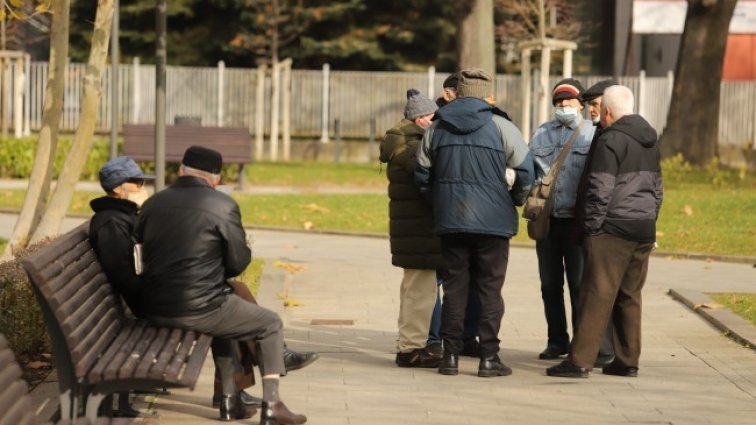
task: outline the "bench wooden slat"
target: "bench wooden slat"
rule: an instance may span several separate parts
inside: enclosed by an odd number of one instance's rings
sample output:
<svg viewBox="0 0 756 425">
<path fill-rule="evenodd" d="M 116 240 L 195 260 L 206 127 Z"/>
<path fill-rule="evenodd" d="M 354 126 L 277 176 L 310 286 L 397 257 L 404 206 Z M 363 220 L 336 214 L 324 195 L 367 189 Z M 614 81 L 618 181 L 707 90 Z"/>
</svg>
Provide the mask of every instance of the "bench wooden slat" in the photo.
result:
<svg viewBox="0 0 756 425">
<path fill-rule="evenodd" d="M 118 352 L 113 358 L 113 360 L 105 369 L 103 374 L 104 380 L 114 380 L 118 375 L 118 371 L 123 363 L 125 362 L 130 355 L 134 347 L 141 337 L 147 326 L 145 322 L 138 322 L 128 329 L 129 335 L 123 345 L 117 348 Z"/>
<path fill-rule="evenodd" d="M 102 278 L 93 282 L 93 280 L 97 279 L 97 275 L 102 273 L 99 264 L 92 259 L 90 263 L 85 265 L 83 261 L 79 263 L 78 272 L 69 269 L 52 279 L 43 292 L 50 301 L 50 305 L 54 310 L 58 310 L 64 305 L 71 302 L 75 295 L 85 287 L 99 288 L 103 282 Z"/>
<path fill-rule="evenodd" d="M 163 379 L 165 370 L 177 349 L 182 337 L 183 331 L 179 329 L 172 329 L 169 338 L 163 346 L 159 354 L 157 355 L 155 363 L 148 373 L 148 376 L 153 379 Z"/>
<path fill-rule="evenodd" d="M 174 355 L 166 370 L 164 375 L 166 379 L 177 381 L 186 360 L 186 358 L 196 338 L 194 332 L 186 331 L 185 332 L 180 345 Z"/>
<path fill-rule="evenodd" d="M 86 267 L 95 260 L 91 258 L 93 255 L 90 251 L 91 249 L 88 240 L 84 240 L 64 252 L 60 252 L 60 255 L 46 267 L 41 270 L 41 276 L 48 284 L 53 286 L 53 290 L 58 288 L 54 285 L 62 283 L 52 281 L 52 278 L 65 272 L 65 269 L 69 269 L 68 273 L 72 275 Z M 83 258 L 84 263 L 78 263 L 78 259 L 87 254 L 90 253 L 90 258 Z"/>
<path fill-rule="evenodd" d="M 88 371 L 95 365 L 103 353 L 112 342 L 118 336 L 122 326 L 118 321 L 112 321 L 102 334 L 87 352 L 83 355 L 77 364 L 77 376 L 87 376 Z"/>
<path fill-rule="evenodd" d="M 6 388 L 14 382 L 21 378 L 22 374 L 21 370 L 15 362 L 12 352 L 8 349 L 4 349 L 0 354 L 0 394 L 2 394 L 4 389 Z"/>
<path fill-rule="evenodd" d="M 120 348 L 124 345 L 131 334 L 132 329 L 129 325 L 122 326 L 116 337 L 111 344 L 102 355 L 98 358 L 96 363 L 87 375 L 90 382 L 94 383 L 102 381 L 104 378 L 103 374 L 107 366 L 111 364 L 118 353 Z"/>
<path fill-rule="evenodd" d="M 231 163 L 240 164 L 251 163 L 252 153 L 252 144 L 249 130 L 243 127 L 214 127 L 175 125 L 168 125 L 166 129 L 166 145 L 165 150 L 166 160 L 172 162 L 180 162 L 186 149 L 193 145 L 199 145 L 214 149 L 221 153 L 225 163 Z M 123 125 L 124 143 L 124 154 L 139 161 L 154 160 L 154 125 Z"/>
<path fill-rule="evenodd" d="M 22 264 L 27 264 L 26 270 L 34 269 L 39 274 L 45 266 L 51 263 L 63 253 L 67 252 L 83 241 L 88 241 L 87 229 L 83 228 L 83 226 L 79 226 L 70 232 L 64 237 L 58 238 L 45 248 L 38 250 L 24 257 Z"/>
<path fill-rule="evenodd" d="M 25 397 L 27 394 L 27 388 L 26 384 L 18 380 L 14 380 L 14 382 L 4 387 L 0 395 L 0 412 L 6 412 L 0 418 L 0 425 L 17 425 L 21 423 L 30 423 L 28 418 L 36 419 L 29 397 Z"/>
<path fill-rule="evenodd" d="M 111 290 L 108 286 L 109 285 L 103 273 L 100 272 L 95 274 L 84 284 L 80 285 L 79 290 L 66 299 L 61 299 L 60 295 L 55 296 L 56 302 L 61 303 L 57 310 L 63 317 L 73 315 L 79 308 L 79 307 L 93 298 L 100 300 L 104 299 Z"/>
<path fill-rule="evenodd" d="M 67 303 L 57 310 L 67 319 L 61 324 L 64 331 L 68 333 L 74 334 L 81 325 L 86 322 L 93 312 L 103 312 L 103 310 L 111 306 L 115 309 L 115 303 L 111 303 L 108 297 L 111 291 L 104 283 L 98 286 L 90 285 L 88 291 L 86 286 L 82 286 L 81 292 L 91 292 L 90 296 L 86 298 L 78 300 L 79 302 L 75 304 L 71 303 Z"/>
<path fill-rule="evenodd" d="M 140 339 L 135 346 L 130 356 L 128 357 L 119 370 L 118 377 L 122 379 L 131 378 L 133 375 L 135 370 L 146 350 L 149 347 L 156 335 L 157 331 L 156 327 L 148 327 L 145 331 Z"/>
<path fill-rule="evenodd" d="M 137 366 L 135 372 L 135 376 L 149 376 L 148 374 L 150 370 L 155 364 L 156 358 L 168 341 L 169 336 L 171 329 L 167 328 L 159 328 L 156 336 L 153 341 L 148 347 L 144 353 L 142 359 Z"/>
<path fill-rule="evenodd" d="M 84 377 L 96 361 L 97 357 L 106 349 L 115 337 L 115 330 L 118 326 L 117 322 L 118 314 L 116 309 L 111 307 L 106 312 L 101 321 L 96 322 L 91 329 L 75 348 L 71 350 L 71 355 L 77 377 Z M 108 332 L 109 328 L 112 331 Z"/>
<path fill-rule="evenodd" d="M 181 379 L 181 383 L 193 390 L 196 385 L 201 369 L 206 357 L 207 352 L 210 348 L 212 341 L 212 337 L 208 335 L 199 335 L 199 337 L 192 348 L 192 352 L 186 365 L 183 375 Z"/>
</svg>

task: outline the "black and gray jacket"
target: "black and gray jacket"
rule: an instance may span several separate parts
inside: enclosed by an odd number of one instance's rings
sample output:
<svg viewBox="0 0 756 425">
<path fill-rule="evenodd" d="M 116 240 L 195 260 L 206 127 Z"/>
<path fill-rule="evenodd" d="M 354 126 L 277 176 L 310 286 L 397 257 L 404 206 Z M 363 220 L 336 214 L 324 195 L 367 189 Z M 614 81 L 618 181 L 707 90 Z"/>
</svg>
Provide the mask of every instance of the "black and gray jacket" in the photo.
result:
<svg viewBox="0 0 756 425">
<path fill-rule="evenodd" d="M 608 233 L 629 240 L 639 242 L 655 242 L 656 230 L 655 226 L 660 208 L 663 194 L 657 133 L 641 115 L 629 115 L 623 117 L 601 132 L 591 155 L 585 190 L 585 217 L 584 230 L 589 235 Z"/>
</svg>

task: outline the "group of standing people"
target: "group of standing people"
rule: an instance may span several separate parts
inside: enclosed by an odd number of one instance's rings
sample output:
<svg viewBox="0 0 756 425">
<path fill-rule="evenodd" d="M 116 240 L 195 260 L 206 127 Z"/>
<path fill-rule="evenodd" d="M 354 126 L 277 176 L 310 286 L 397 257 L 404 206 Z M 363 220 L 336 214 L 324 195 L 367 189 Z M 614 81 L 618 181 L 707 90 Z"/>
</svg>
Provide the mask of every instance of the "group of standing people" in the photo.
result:
<svg viewBox="0 0 756 425">
<path fill-rule="evenodd" d="M 479 357 L 478 377 L 506 376 L 513 372 L 499 357 L 500 341 L 498 337 L 505 306 L 501 293 L 508 265 L 509 241 L 518 231 L 518 209 L 550 170 L 565 145 L 569 145 L 555 183 L 548 236 L 535 242 L 547 330 L 546 348 L 537 357 L 548 360 L 567 358 L 546 370 L 549 376 L 584 377 L 596 366 L 609 375 L 637 376 L 640 351 L 641 292 L 655 238 L 655 223 L 663 200 L 657 134 L 644 118 L 633 113 L 634 101 L 631 90 L 607 79 L 585 90 L 579 81 L 569 78 L 558 82 L 551 92 L 554 119 L 538 127 L 528 144 L 507 114 L 495 106 L 492 77 L 480 69 L 465 69 L 445 80 L 442 95 L 435 103 L 415 89 L 408 90 L 404 119 L 387 132 L 381 145 L 381 161 L 387 163 L 392 263 L 402 269 L 396 364 L 401 367 L 430 367 L 445 375 L 458 375 L 460 354 Z M 564 300 L 565 275 L 570 295 L 573 337 L 569 338 Z M 444 290 L 439 331 L 437 320 L 437 281 Z M 479 338 L 473 352 L 469 338 Z M 591 119 L 584 119 L 586 104 Z"/>
</svg>

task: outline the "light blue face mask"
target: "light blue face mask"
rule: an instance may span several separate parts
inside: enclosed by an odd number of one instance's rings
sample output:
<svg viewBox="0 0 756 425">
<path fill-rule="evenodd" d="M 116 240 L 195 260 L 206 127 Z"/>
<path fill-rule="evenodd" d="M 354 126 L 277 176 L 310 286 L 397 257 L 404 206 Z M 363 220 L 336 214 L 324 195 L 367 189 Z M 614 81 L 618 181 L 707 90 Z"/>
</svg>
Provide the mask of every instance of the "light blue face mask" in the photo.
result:
<svg viewBox="0 0 756 425">
<path fill-rule="evenodd" d="M 564 125 L 568 126 L 572 124 L 576 124 L 579 122 L 580 118 L 577 107 L 557 107 L 555 110 L 555 118 Z"/>
</svg>

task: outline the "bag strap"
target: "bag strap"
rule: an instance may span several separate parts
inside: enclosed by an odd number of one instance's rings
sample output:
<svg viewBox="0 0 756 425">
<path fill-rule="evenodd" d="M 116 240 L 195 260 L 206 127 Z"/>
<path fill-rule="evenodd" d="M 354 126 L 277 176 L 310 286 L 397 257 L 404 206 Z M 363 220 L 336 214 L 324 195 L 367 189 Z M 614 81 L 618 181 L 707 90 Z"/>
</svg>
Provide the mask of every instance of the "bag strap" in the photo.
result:
<svg viewBox="0 0 756 425">
<path fill-rule="evenodd" d="M 552 165 L 550 169 L 548 174 L 542 180 L 543 183 L 548 185 L 555 182 L 563 164 L 583 126 L 584 126 L 586 122 L 585 118 L 579 127 L 574 130 L 572 135 L 568 141 L 561 150 L 556 160 Z"/>
</svg>

